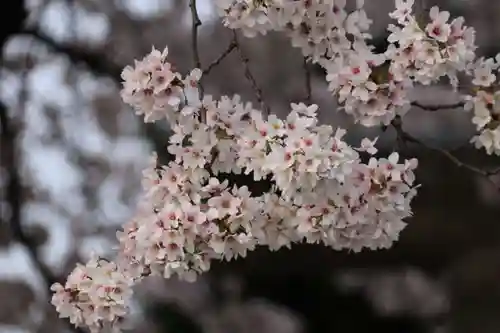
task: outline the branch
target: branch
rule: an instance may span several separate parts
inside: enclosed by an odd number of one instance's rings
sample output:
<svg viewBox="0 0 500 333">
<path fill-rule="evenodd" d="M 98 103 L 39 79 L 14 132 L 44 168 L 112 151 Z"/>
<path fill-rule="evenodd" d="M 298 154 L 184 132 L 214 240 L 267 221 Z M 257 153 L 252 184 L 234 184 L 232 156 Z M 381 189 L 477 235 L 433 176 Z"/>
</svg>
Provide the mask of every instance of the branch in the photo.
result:
<svg viewBox="0 0 500 333">
<path fill-rule="evenodd" d="M 416 101 L 412 102 L 411 103 L 412 106 L 417 107 L 425 111 L 434 112 L 436 111 L 448 109 L 463 108 L 465 104 L 464 102 L 458 102 L 453 104 L 433 105 L 424 105 Z"/>
<path fill-rule="evenodd" d="M 194 67 L 201 69 L 201 62 L 199 53 L 198 42 L 198 29 L 202 24 L 197 11 L 197 4 L 196 0 L 190 0 L 190 2 L 189 6 L 191 10 L 192 22 L 192 36 L 191 41 L 193 52 Z"/>
<path fill-rule="evenodd" d="M 492 184 L 491 176 L 493 176 L 500 173 L 500 167 L 497 167 L 491 170 L 485 170 L 470 164 L 468 164 L 462 161 L 450 152 L 447 150 L 437 147 L 431 146 L 423 142 L 405 131 L 404 131 L 402 122 L 401 117 L 397 116 L 391 123 L 396 132 L 398 139 L 404 142 L 414 143 L 432 151 L 436 152 L 442 155 L 455 164 L 457 167 L 466 169 L 480 176 L 487 178 Z M 498 184 L 493 184 L 496 186 Z"/>
<path fill-rule="evenodd" d="M 307 104 L 312 104 L 312 96 L 311 77 L 311 72 L 307 62 L 307 58 L 304 57 L 303 62 L 303 66 L 305 78 L 306 101 Z"/>
<path fill-rule="evenodd" d="M 225 51 L 216 59 L 204 70 L 203 69 L 203 74 L 206 75 L 215 67 L 219 65 L 231 52 L 237 48 L 237 44 L 236 44 L 233 39 Z"/>
<path fill-rule="evenodd" d="M 201 70 L 201 63 L 198 44 L 198 29 L 202 24 L 197 11 L 197 4 L 196 0 L 190 0 L 189 4 L 190 10 L 191 8 L 192 26 L 191 43 L 192 47 L 194 67 Z M 206 123 L 206 112 L 205 108 L 200 108 L 200 120 L 202 123 Z M 200 101 L 203 97 L 204 93 L 204 89 L 201 79 L 199 85 L 199 95 Z"/>
<path fill-rule="evenodd" d="M 261 105 L 263 112 L 268 115 L 270 114 L 270 109 L 265 103 L 263 99 L 263 95 L 262 90 L 259 86 L 254 76 L 251 71 L 249 64 L 250 60 L 243 51 L 238 39 L 237 32 L 233 29 L 233 42 L 235 46 L 238 51 L 239 56 L 244 68 L 244 72 L 245 76 L 250 83 L 258 101 Z"/>
</svg>

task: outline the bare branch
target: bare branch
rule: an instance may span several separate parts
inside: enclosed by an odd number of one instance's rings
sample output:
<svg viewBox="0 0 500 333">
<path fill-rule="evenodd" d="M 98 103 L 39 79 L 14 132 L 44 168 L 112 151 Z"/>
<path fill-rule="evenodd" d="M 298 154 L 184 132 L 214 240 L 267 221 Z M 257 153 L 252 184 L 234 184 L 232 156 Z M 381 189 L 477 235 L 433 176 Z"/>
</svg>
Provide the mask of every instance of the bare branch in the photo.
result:
<svg viewBox="0 0 500 333">
<path fill-rule="evenodd" d="M 197 4 L 196 0 L 190 0 L 189 6 L 191 10 L 192 22 L 192 30 L 191 41 L 193 53 L 193 59 L 195 67 L 201 69 L 201 62 L 199 53 L 198 42 L 198 29 L 202 24 L 197 11 Z"/>
<path fill-rule="evenodd" d="M 495 168 L 491 170 L 485 170 L 473 165 L 464 162 L 447 150 L 442 148 L 431 146 L 427 144 L 405 131 L 404 131 L 402 122 L 401 117 L 397 116 L 391 123 L 396 132 L 397 138 L 403 142 L 407 142 L 416 144 L 421 146 L 427 149 L 438 153 L 445 157 L 452 162 L 457 166 L 468 170 L 478 175 L 486 178 L 496 186 L 491 179 L 490 177 L 500 173 L 500 166 Z"/>
<path fill-rule="evenodd" d="M 311 77 L 311 73 L 310 68 L 307 61 L 307 58 L 304 57 L 303 62 L 303 66 L 305 78 L 306 101 L 307 104 L 312 104 L 312 96 Z"/>
<path fill-rule="evenodd" d="M 448 109 L 463 108 L 465 104 L 464 102 L 458 102 L 453 104 L 433 105 L 425 105 L 420 103 L 416 101 L 415 101 L 411 103 L 412 106 L 417 107 L 425 111 L 434 112 L 436 111 Z"/>
<path fill-rule="evenodd" d="M 233 30 L 233 42 L 237 46 L 235 46 L 238 51 L 239 56 L 244 68 L 244 72 L 245 76 L 250 83 L 258 101 L 261 105 L 262 110 L 266 115 L 270 115 L 270 109 L 265 103 L 263 99 L 263 95 L 262 90 L 259 86 L 254 76 L 251 71 L 249 64 L 250 60 L 243 51 L 237 35 L 237 31 Z"/>
<path fill-rule="evenodd" d="M 233 39 L 225 51 L 216 59 L 204 70 L 203 69 L 203 74 L 205 75 L 209 74 L 210 71 L 221 63 L 232 51 L 236 49 L 237 45 Z"/>
<path fill-rule="evenodd" d="M 191 10 L 192 20 L 192 40 L 191 38 L 193 53 L 194 66 L 201 69 L 201 62 L 199 53 L 198 42 L 198 29 L 202 24 L 197 11 L 197 4 L 196 0 L 190 0 L 190 4 L 189 5 Z"/>
<path fill-rule="evenodd" d="M 194 67 L 201 70 L 201 63 L 198 44 L 198 29 L 202 24 L 197 11 L 197 4 L 196 0 L 190 0 L 189 5 L 191 11 L 192 23 L 191 44 L 192 48 L 193 56 Z M 205 124 L 206 121 L 206 111 L 203 107 L 200 110 L 200 121 Z M 204 88 L 202 83 L 200 80 L 199 85 L 199 96 L 201 100 L 204 93 Z"/>
</svg>

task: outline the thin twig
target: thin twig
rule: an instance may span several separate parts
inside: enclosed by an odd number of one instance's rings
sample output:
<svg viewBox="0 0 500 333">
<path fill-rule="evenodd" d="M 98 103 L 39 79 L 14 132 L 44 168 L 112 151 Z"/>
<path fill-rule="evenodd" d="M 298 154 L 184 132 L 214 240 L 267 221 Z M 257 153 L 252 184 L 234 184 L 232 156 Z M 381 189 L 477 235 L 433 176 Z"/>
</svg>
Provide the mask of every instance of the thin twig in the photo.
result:
<svg viewBox="0 0 500 333">
<path fill-rule="evenodd" d="M 210 71 L 221 63 L 232 51 L 236 49 L 237 45 L 234 41 L 231 41 L 229 45 L 225 51 L 216 59 L 204 70 L 203 69 L 203 74 L 205 75 L 209 74 Z"/>
<path fill-rule="evenodd" d="M 259 86 L 254 76 L 251 71 L 249 63 L 250 61 L 247 55 L 243 51 L 238 39 L 237 32 L 233 29 L 233 41 L 236 46 L 235 46 L 238 51 L 239 56 L 244 68 L 244 72 L 245 76 L 250 83 L 255 94 L 258 102 L 259 102 L 263 111 L 266 115 L 270 115 L 270 110 L 268 106 L 264 102 L 262 90 Z"/>
<path fill-rule="evenodd" d="M 190 4 L 189 5 L 191 10 L 192 22 L 192 36 L 191 41 L 193 52 L 193 56 L 194 66 L 201 69 L 201 62 L 199 53 L 198 42 L 198 29 L 202 24 L 197 11 L 197 4 L 196 0 L 190 0 Z"/>
<path fill-rule="evenodd" d="M 485 170 L 473 165 L 464 162 L 447 150 L 439 147 L 431 146 L 427 144 L 415 137 L 410 134 L 403 129 L 403 124 L 401 119 L 398 115 L 391 123 L 396 132 L 397 137 L 403 142 L 407 142 L 416 144 L 421 146 L 425 148 L 438 153 L 442 155 L 452 162 L 457 166 L 468 170 L 476 174 L 486 178 L 493 183 L 490 177 L 500 173 L 500 167 L 497 167 L 491 170 Z"/>
<path fill-rule="evenodd" d="M 191 11 L 192 23 L 191 44 L 192 48 L 193 56 L 194 67 L 201 70 L 201 63 L 199 50 L 198 43 L 198 29 L 202 24 L 197 11 L 197 4 L 196 0 L 190 0 L 189 5 Z M 206 112 L 204 108 L 200 108 L 200 121 L 205 124 L 206 121 Z M 200 80 L 199 85 L 199 96 L 201 100 L 204 94 L 204 88 L 202 83 Z"/>
<path fill-rule="evenodd" d="M 306 97 L 305 99 L 307 104 L 312 104 L 312 94 L 311 77 L 311 73 L 309 65 L 308 66 L 307 58 L 304 57 L 303 62 L 303 66 L 305 78 L 305 85 Z"/>
<path fill-rule="evenodd" d="M 464 102 L 459 102 L 451 104 L 435 105 L 425 105 L 420 103 L 420 102 L 415 101 L 411 103 L 412 106 L 417 107 L 425 111 L 434 112 L 436 111 L 448 109 L 463 108 L 465 104 Z"/>
</svg>

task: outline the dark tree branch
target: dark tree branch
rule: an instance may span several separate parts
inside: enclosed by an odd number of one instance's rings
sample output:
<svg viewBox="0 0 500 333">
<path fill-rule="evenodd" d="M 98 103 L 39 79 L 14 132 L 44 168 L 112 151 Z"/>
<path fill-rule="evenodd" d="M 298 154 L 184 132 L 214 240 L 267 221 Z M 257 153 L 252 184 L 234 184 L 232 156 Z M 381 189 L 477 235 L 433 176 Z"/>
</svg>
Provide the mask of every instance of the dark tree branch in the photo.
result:
<svg viewBox="0 0 500 333">
<path fill-rule="evenodd" d="M 236 49 L 237 45 L 234 41 L 231 41 L 229 45 L 225 51 L 216 59 L 204 70 L 203 69 L 203 74 L 205 75 L 209 74 L 211 70 L 220 64 L 232 51 Z"/>
<path fill-rule="evenodd" d="M 189 6 L 191 11 L 192 21 L 192 28 L 191 43 L 193 55 L 194 67 L 201 69 L 201 63 L 198 44 L 198 30 L 202 23 L 199 17 L 197 10 L 197 0 L 190 0 Z"/>
<path fill-rule="evenodd" d="M 197 4 L 196 0 L 190 0 L 189 5 L 191 11 L 192 23 L 191 43 L 193 55 L 193 64 L 195 68 L 202 70 L 202 68 L 199 50 L 198 41 L 198 30 L 202 23 L 199 17 L 197 9 Z M 206 112 L 205 108 L 200 108 L 199 118 L 202 123 L 206 123 Z M 199 98 L 202 99 L 204 94 L 204 89 L 203 84 L 201 79 L 199 85 Z"/>
<path fill-rule="evenodd" d="M 305 80 L 305 85 L 306 97 L 305 99 L 307 104 L 312 104 L 312 95 L 311 76 L 311 71 L 309 65 L 307 61 L 307 58 L 304 57 L 303 61 L 303 65 Z"/>
<path fill-rule="evenodd" d="M 258 101 L 261 105 L 262 110 L 266 115 L 270 115 L 270 109 L 265 103 L 263 99 L 263 93 L 251 71 L 249 63 L 250 61 L 248 57 L 244 52 L 238 39 L 237 32 L 233 29 L 233 42 L 237 50 L 244 69 L 244 74 L 247 80 L 249 81 Z"/>
<path fill-rule="evenodd" d="M 435 105 L 428 105 L 422 104 L 419 102 L 415 101 L 411 103 L 412 106 L 417 107 L 425 111 L 434 112 L 436 111 L 448 109 L 463 108 L 465 104 L 464 102 L 459 102 L 451 104 Z"/>
<path fill-rule="evenodd" d="M 398 140 L 404 143 L 411 143 L 416 144 L 424 148 L 438 153 L 446 158 L 452 162 L 458 167 L 463 168 L 477 175 L 484 177 L 491 182 L 497 187 L 499 186 L 494 183 L 491 177 L 500 173 L 500 166 L 490 170 L 485 170 L 481 168 L 464 162 L 447 150 L 439 147 L 431 146 L 425 143 L 419 139 L 413 136 L 407 132 L 403 129 L 403 123 L 401 117 L 397 116 L 391 123 L 392 127 L 395 129 Z"/>
</svg>

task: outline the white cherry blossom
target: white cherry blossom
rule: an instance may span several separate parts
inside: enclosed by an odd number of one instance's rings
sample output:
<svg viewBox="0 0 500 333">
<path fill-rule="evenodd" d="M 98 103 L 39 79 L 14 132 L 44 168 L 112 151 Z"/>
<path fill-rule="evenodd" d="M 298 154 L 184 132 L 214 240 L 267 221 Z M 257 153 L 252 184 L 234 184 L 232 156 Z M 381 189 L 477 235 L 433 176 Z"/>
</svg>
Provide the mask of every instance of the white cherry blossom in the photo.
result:
<svg viewBox="0 0 500 333">
<path fill-rule="evenodd" d="M 85 265 L 78 265 L 70 275 L 65 285 L 55 284 L 52 302 L 62 317 L 68 317 L 73 325 L 89 327 L 93 333 L 110 327 L 119 332 L 131 297 L 133 284 L 150 275 L 179 278 L 188 281 L 209 270 L 212 260 L 230 260 L 245 255 L 259 244 L 274 250 L 300 242 L 319 243 L 337 250 L 347 249 L 355 252 L 389 248 L 398 238 L 412 212 L 411 203 L 417 192 L 414 170 L 418 167 L 417 159 L 401 160 L 397 152 L 381 158 L 375 157 L 377 139 L 362 138 L 360 147 L 352 147 L 344 141 L 346 130 L 318 124 L 318 105 L 291 102 L 289 114 L 282 120 L 275 115 L 267 116 L 237 95 L 217 98 L 200 93 L 201 70 L 196 68 L 186 75 L 175 72 L 168 58 L 168 47 L 161 51 L 153 48 L 150 54 L 123 70 L 121 98 L 148 122 L 166 119 L 173 132 L 166 149 L 175 158 L 166 165 L 158 165 L 157 155 L 153 154 L 148 167 L 143 173 L 143 196 L 134 215 L 117 234 L 119 253 L 114 263 L 95 257 Z M 474 145 L 490 154 L 500 155 L 500 91 L 498 81 L 499 55 L 492 59 L 476 58 L 475 32 L 460 18 L 451 19 L 449 12 L 432 7 L 428 22 L 418 22 L 413 12 L 414 0 L 395 0 L 396 9 L 388 15 L 396 21 L 388 26 L 390 46 L 384 53 L 376 53 L 370 43 L 369 29 L 372 22 L 363 8 L 364 1 L 356 1 L 354 10 L 349 10 L 345 0 L 214 0 L 225 27 L 239 30 L 249 38 L 275 31 L 284 33 L 309 61 L 324 67 L 329 91 L 338 99 L 342 110 L 366 127 L 388 125 L 398 116 L 403 117 L 410 107 L 409 93 L 416 84 L 430 85 L 446 76 L 455 87 L 459 82 L 459 74 L 465 73 L 476 87 L 474 94 L 463 96 L 478 134 L 471 140 Z M 254 194 L 245 186 L 238 186 L 223 178 L 226 173 L 252 175 L 255 181 L 265 179 L 272 185 L 264 194 Z M 206 113 L 206 121 L 202 123 L 199 116 L 202 111 Z M 371 158 L 364 164 L 361 155 L 367 155 Z"/>
</svg>

